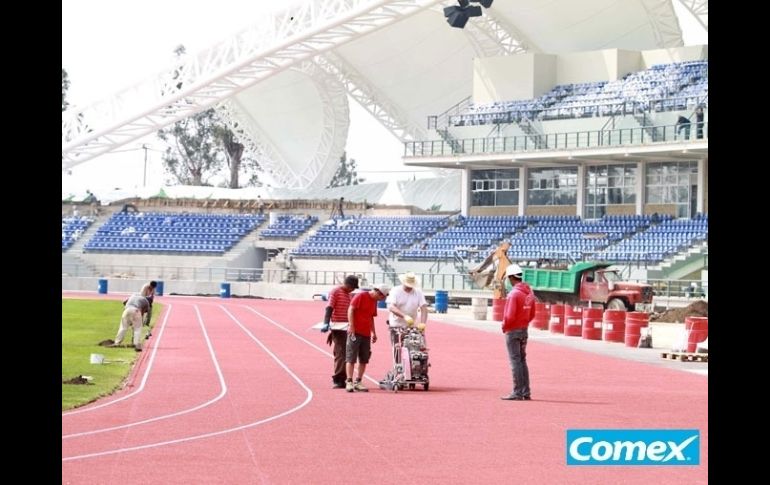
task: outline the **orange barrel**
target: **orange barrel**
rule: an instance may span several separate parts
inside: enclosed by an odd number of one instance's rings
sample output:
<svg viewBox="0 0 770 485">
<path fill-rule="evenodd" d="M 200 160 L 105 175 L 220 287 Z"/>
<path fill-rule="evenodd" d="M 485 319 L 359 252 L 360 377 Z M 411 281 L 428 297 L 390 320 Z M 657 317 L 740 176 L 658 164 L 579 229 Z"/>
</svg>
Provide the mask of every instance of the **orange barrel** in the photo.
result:
<svg viewBox="0 0 770 485">
<path fill-rule="evenodd" d="M 602 335 L 602 340 L 609 342 L 624 342 L 626 311 L 624 310 L 610 310 L 605 311 L 603 316 Z"/>
<path fill-rule="evenodd" d="M 535 304 L 535 315 L 533 319 L 529 324 L 535 328 L 546 330 L 548 328 L 550 317 L 550 305 L 545 303 L 537 302 Z"/>
<path fill-rule="evenodd" d="M 625 328 L 625 337 L 624 335 L 625 346 L 632 347 L 638 347 L 641 334 L 641 327 L 648 327 L 649 323 L 649 314 L 645 312 L 640 312 L 634 311 L 626 313 Z"/>
<path fill-rule="evenodd" d="M 499 299 L 492 299 L 492 321 L 503 321 L 504 311 L 506 300 L 504 297 Z"/>
<path fill-rule="evenodd" d="M 564 320 L 565 306 L 562 304 L 551 304 L 549 325 L 549 329 L 551 333 L 564 333 Z"/>
<path fill-rule="evenodd" d="M 595 340 L 601 340 L 602 334 L 602 321 L 603 309 L 599 308 L 584 308 L 582 311 L 582 336 L 584 339 Z"/>
<path fill-rule="evenodd" d="M 687 332 L 687 352 L 695 352 L 698 343 L 703 342 L 708 336 L 708 317 L 685 317 L 685 329 Z"/>
<path fill-rule="evenodd" d="M 565 306 L 564 327 L 564 336 L 581 336 L 582 328 L 582 308 L 578 306 Z"/>
</svg>

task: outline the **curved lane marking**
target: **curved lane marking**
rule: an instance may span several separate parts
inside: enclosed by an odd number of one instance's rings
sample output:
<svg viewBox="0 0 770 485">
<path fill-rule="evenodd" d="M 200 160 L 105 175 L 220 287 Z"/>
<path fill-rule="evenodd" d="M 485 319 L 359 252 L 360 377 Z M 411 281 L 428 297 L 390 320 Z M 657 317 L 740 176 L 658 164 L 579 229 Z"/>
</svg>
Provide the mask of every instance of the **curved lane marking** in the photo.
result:
<svg viewBox="0 0 770 485">
<path fill-rule="evenodd" d="M 214 398 L 191 408 L 164 415 L 161 415 L 143 420 L 112 427 L 71 434 L 62 436 L 63 439 L 96 434 L 145 424 L 179 416 L 202 409 L 216 402 L 222 398 L 227 394 L 227 386 L 222 373 L 215 353 L 213 349 L 199 310 L 198 306 L 194 305 L 198 320 L 209 350 L 209 354 L 216 369 L 220 387 L 220 393 Z"/>
<path fill-rule="evenodd" d="M 170 440 L 147 444 L 92 453 L 62 458 L 62 462 L 78 460 L 147 449 L 199 440 L 231 433 L 268 423 L 291 414 L 306 406 L 313 399 L 313 392 L 299 377 L 244 326 L 238 319 L 229 312 L 226 308 L 222 307 L 226 314 L 255 342 L 287 373 L 306 391 L 306 397 L 303 402 L 281 413 L 246 424 L 217 431 Z"/>
<path fill-rule="evenodd" d="M 134 396 L 143 391 L 144 387 L 152 368 L 158 349 L 158 345 L 154 345 L 149 361 L 139 387 L 133 391 L 117 399 L 104 403 L 89 407 L 86 407 L 62 413 L 62 417 L 66 417 L 92 411 L 106 407 Z M 159 333 L 156 342 L 160 342 L 163 336 L 173 305 L 169 304 L 164 316 L 163 322 Z"/>
</svg>

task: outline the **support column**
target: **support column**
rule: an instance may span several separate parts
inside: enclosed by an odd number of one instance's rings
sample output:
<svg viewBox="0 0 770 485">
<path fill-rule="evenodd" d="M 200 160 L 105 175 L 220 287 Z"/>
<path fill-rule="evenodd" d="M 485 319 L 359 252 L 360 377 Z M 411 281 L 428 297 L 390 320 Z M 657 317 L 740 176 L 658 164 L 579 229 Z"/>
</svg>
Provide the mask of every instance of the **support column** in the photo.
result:
<svg viewBox="0 0 770 485">
<path fill-rule="evenodd" d="M 526 215 L 527 198 L 528 180 L 528 168 L 523 165 L 519 167 L 519 189 L 518 212 L 518 216 L 522 216 Z"/>
<path fill-rule="evenodd" d="M 470 176 L 470 170 L 466 168 L 461 169 L 461 200 L 460 207 L 461 213 L 464 217 L 468 217 L 469 213 L 471 197 Z"/>
<path fill-rule="evenodd" d="M 645 168 L 646 168 L 644 163 L 640 161 L 636 165 L 637 173 L 635 190 L 636 192 L 636 202 L 635 215 L 642 215 L 644 206 L 645 195 L 646 179 Z"/>
<path fill-rule="evenodd" d="M 702 214 L 706 211 L 704 210 L 705 204 L 705 185 L 706 181 L 705 174 L 705 159 L 699 159 L 697 165 L 697 195 L 696 208 L 697 212 Z"/>
<path fill-rule="evenodd" d="M 582 219 L 584 216 L 584 205 L 585 183 L 585 165 L 580 163 L 577 167 L 577 178 L 576 211 L 576 215 Z"/>
</svg>

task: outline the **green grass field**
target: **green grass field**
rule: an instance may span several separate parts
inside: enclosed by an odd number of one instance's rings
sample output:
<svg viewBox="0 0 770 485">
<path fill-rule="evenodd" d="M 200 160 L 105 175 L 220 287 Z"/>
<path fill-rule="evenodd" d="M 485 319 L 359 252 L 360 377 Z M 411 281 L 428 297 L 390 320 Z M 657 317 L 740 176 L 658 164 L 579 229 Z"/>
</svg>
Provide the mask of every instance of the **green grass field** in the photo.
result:
<svg viewBox="0 0 770 485">
<path fill-rule="evenodd" d="M 122 343 L 128 347 L 112 348 L 99 346 L 99 342 L 109 339 L 114 339 L 118 329 L 123 308 L 121 301 L 64 299 L 62 303 L 62 410 L 71 409 L 88 403 L 112 393 L 121 387 L 138 355 L 132 346 L 132 330 L 127 331 Z M 87 384 L 67 384 L 63 382 L 82 375 L 94 378 Z M 103 364 L 90 364 L 91 353 L 102 354 L 107 362 Z M 153 315 L 151 324 L 153 327 L 163 307 L 157 303 L 153 305 Z M 146 335 L 146 326 L 141 335 Z"/>
</svg>

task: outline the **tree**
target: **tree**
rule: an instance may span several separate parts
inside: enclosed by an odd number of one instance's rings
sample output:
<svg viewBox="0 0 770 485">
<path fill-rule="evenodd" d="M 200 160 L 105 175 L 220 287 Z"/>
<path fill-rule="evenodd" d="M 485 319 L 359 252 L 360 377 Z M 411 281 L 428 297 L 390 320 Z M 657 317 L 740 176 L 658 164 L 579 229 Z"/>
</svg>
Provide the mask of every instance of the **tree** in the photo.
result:
<svg viewBox="0 0 770 485">
<path fill-rule="evenodd" d="M 250 176 L 248 185 L 257 185 L 259 165 L 256 161 L 243 160 L 244 145 L 239 142 L 233 132 L 221 119 L 213 107 L 189 118 L 176 122 L 172 128 L 159 130 L 158 137 L 169 144 L 163 158 L 167 170 L 179 183 L 189 185 L 210 185 L 208 181 L 210 177 L 224 170 L 224 162 L 228 170 L 228 188 L 238 188 L 240 173 L 247 167 Z M 183 59 L 187 52 L 183 45 L 179 45 L 173 51 L 180 65 L 174 70 L 173 81 L 177 82 L 176 89 L 180 91 L 183 85 L 181 78 Z"/>
<path fill-rule="evenodd" d="M 158 137 L 168 144 L 163 159 L 166 169 L 181 185 L 211 185 L 207 182 L 216 172 L 220 171 L 223 164 L 223 156 L 218 138 L 215 135 L 215 129 L 219 126 L 214 109 L 210 108 L 185 119 L 176 122 L 169 128 L 158 130 Z"/>
<path fill-rule="evenodd" d="M 66 100 L 66 94 L 70 86 L 70 82 L 68 78 L 68 74 L 66 70 L 62 67 L 62 113 L 66 110 L 69 104 Z"/>
<path fill-rule="evenodd" d="M 343 152 L 340 160 L 340 164 L 335 174 L 327 188 L 354 185 L 358 185 L 366 180 L 363 178 L 359 178 L 357 174 L 356 163 L 355 159 L 347 160 L 346 152 Z"/>
</svg>

